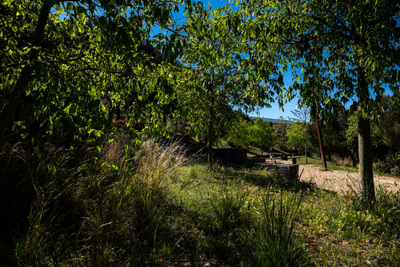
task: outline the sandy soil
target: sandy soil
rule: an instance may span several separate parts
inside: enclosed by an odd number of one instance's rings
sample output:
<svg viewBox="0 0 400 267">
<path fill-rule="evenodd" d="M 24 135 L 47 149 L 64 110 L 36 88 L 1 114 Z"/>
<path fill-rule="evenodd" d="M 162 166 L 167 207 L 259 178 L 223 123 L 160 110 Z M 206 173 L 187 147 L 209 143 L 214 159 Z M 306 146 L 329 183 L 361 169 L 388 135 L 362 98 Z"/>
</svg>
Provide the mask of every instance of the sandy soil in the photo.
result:
<svg viewBox="0 0 400 267">
<path fill-rule="evenodd" d="M 310 164 L 306 165 L 299 165 L 299 169 L 300 181 L 311 183 L 315 184 L 316 187 L 336 192 L 343 193 L 349 190 L 357 189 L 359 187 L 358 182 L 358 173 L 348 172 L 344 166 L 342 170 L 330 170 L 326 171 L 322 170 L 322 165 L 321 167 Z M 375 183 L 375 186 L 382 186 L 386 188 L 391 191 L 396 192 L 400 191 L 400 179 L 391 177 L 387 177 L 378 175 L 375 175 L 374 179 Z M 287 161 L 277 160 L 276 163 L 284 163 L 291 164 L 291 161 Z M 266 160 L 270 162 L 272 160 Z"/>
</svg>

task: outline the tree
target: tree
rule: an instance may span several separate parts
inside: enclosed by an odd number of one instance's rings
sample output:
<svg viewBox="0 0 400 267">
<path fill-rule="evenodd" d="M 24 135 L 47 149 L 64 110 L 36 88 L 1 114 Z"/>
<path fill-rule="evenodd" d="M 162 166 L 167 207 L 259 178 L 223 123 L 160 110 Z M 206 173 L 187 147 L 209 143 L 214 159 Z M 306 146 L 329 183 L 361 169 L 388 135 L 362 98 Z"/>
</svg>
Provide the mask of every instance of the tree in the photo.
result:
<svg viewBox="0 0 400 267">
<path fill-rule="evenodd" d="M 226 114 L 236 108 L 247 111 L 253 111 L 255 106 L 267 106 L 273 95 L 270 91 L 268 85 L 279 86 L 283 81 L 279 73 L 261 68 L 255 69 L 252 64 L 253 58 L 247 56 L 246 44 L 242 42 L 243 38 L 237 31 L 237 14 L 231 11 L 229 5 L 214 11 L 207 10 L 199 3 L 194 6 L 193 12 L 188 15 L 184 26 L 185 34 L 182 38 L 187 44 L 181 62 L 182 71 L 181 76 L 182 83 L 177 90 L 177 98 L 187 112 L 190 127 L 196 133 L 196 137 L 203 140 L 207 140 L 208 150 L 208 160 L 212 164 L 212 147 L 221 135 L 218 129 L 223 129 L 226 124 Z"/>
<path fill-rule="evenodd" d="M 307 163 L 307 144 L 308 140 L 307 135 L 308 131 L 307 130 L 307 122 L 309 118 L 309 107 L 308 107 L 305 105 L 299 105 L 296 109 L 292 111 L 293 115 L 296 117 L 295 119 L 297 123 L 301 123 L 303 127 L 304 131 L 304 147 L 305 159 L 305 163 Z"/>
<path fill-rule="evenodd" d="M 294 77 L 299 77 L 288 90 L 286 95 L 290 98 L 298 90 L 305 104 L 310 106 L 312 116 L 335 117 L 343 111 L 346 104 L 354 100 L 353 108 L 357 110 L 358 122 L 359 156 L 360 161 L 359 174 L 361 197 L 367 203 L 373 203 L 375 199 L 375 191 L 373 179 L 370 122 L 375 119 L 376 111 L 376 104 L 382 96 L 387 88 L 391 89 L 393 93 L 398 94 L 398 83 L 400 29 L 399 24 L 400 2 L 393 0 L 376 1 L 312 0 L 305 1 L 299 0 L 288 0 L 286 1 L 266 1 L 246 7 L 247 2 L 243 2 L 242 9 L 249 14 L 254 11 L 258 18 L 248 22 L 246 26 L 264 32 L 256 39 L 260 50 L 265 50 L 270 47 L 278 47 L 285 62 L 278 62 L 285 67 L 290 66 L 294 73 Z M 253 5 L 257 6 L 257 10 L 253 9 Z"/>
<path fill-rule="evenodd" d="M 267 122 L 260 118 L 256 118 L 253 122 L 253 124 L 250 128 L 249 134 L 250 132 L 251 143 L 255 146 L 261 148 L 262 152 L 264 148 L 268 148 L 274 145 L 275 139 L 276 141 L 276 137 L 274 134 L 273 127 Z"/>
<path fill-rule="evenodd" d="M 305 129 L 302 124 L 298 123 L 296 123 L 292 125 L 288 125 L 286 134 L 287 140 L 287 144 L 288 146 L 296 149 L 300 152 L 304 152 L 305 134 Z"/>
<path fill-rule="evenodd" d="M 287 141 L 286 135 L 287 125 L 285 119 L 281 116 L 273 126 L 274 130 L 274 133 L 276 137 L 276 142 L 278 146 L 280 149 L 284 149 Z"/>
<path fill-rule="evenodd" d="M 228 138 L 227 140 L 236 146 L 249 146 L 251 142 L 251 134 L 250 136 L 251 123 L 244 119 L 240 117 L 237 118 L 233 120 L 232 120 L 229 126 L 228 134 Z"/>
<path fill-rule="evenodd" d="M 171 94 L 170 87 L 166 81 L 174 62 L 179 54 L 181 45 L 170 36 L 163 33 L 150 38 L 150 29 L 155 26 L 165 29 L 171 22 L 171 11 L 177 8 L 179 2 L 159 1 L 144 2 L 140 1 L 120 1 L 113 3 L 106 1 L 61 1 L 39 0 L 21 1 L 5 1 L 0 7 L 1 17 L 0 90 L 0 135 L 3 143 L 5 137 L 11 135 L 16 128 L 26 129 L 25 139 L 43 140 L 43 138 L 51 136 L 58 138 L 89 141 L 105 132 L 114 115 L 119 115 L 122 110 L 127 117 L 128 123 L 135 124 L 141 119 L 147 119 L 147 131 L 160 129 L 160 119 L 162 111 L 162 103 Z"/>
</svg>

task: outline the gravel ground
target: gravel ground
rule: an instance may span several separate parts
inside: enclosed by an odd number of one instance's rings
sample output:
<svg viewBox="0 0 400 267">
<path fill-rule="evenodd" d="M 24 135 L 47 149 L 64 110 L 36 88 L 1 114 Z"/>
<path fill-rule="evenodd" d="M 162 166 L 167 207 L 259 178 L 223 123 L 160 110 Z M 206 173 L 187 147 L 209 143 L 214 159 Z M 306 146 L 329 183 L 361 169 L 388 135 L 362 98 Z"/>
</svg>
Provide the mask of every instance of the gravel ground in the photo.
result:
<svg viewBox="0 0 400 267">
<path fill-rule="evenodd" d="M 330 170 L 326 171 L 322 170 L 322 165 L 321 167 L 310 164 L 305 165 L 299 165 L 299 169 L 300 181 L 311 183 L 315 184 L 316 187 L 324 189 L 341 193 L 347 192 L 349 190 L 353 190 L 358 188 L 358 173 L 348 172 L 343 166 L 343 170 Z M 374 176 L 375 186 L 384 186 L 390 191 L 396 192 L 400 191 L 400 179 L 398 178 L 388 177 L 375 174 Z M 277 163 L 282 163 L 293 164 L 289 161 L 276 160 Z M 267 162 L 272 162 L 268 158 Z"/>
</svg>

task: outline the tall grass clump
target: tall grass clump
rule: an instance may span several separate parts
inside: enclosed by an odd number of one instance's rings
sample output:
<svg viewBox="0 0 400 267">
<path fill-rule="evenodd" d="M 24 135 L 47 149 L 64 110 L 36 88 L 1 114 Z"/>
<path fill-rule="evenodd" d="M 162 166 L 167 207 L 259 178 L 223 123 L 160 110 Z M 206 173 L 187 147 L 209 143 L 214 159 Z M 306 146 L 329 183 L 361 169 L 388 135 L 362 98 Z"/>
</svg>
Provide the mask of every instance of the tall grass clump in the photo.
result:
<svg viewBox="0 0 400 267">
<path fill-rule="evenodd" d="M 208 219 L 208 226 L 206 226 L 207 245 L 208 249 L 204 252 L 211 258 L 215 258 L 215 265 L 242 266 L 247 266 L 251 261 L 251 243 L 249 236 L 254 226 L 254 217 L 251 208 L 250 193 L 247 189 L 240 188 L 236 180 L 223 185 L 212 194 L 209 197 L 211 208 Z"/>
<path fill-rule="evenodd" d="M 230 191 L 232 192 L 227 191 L 211 199 L 211 203 L 215 214 L 215 221 L 216 227 L 225 231 L 230 231 L 242 227 L 246 227 L 250 219 L 250 215 L 249 211 L 250 207 L 250 203 L 246 200 L 249 198 L 248 193 L 240 191 Z"/>
<path fill-rule="evenodd" d="M 395 193 L 382 186 L 378 186 L 376 189 L 376 202 L 366 205 L 355 191 L 345 195 L 349 198 L 348 211 L 345 215 L 351 219 L 346 220 L 347 227 L 351 232 L 355 229 L 360 229 L 372 234 L 390 236 L 397 235 L 400 230 L 400 227 L 398 223 L 400 219 L 400 192 Z"/>
<path fill-rule="evenodd" d="M 156 265 L 174 257 L 170 250 L 178 240 L 169 229 L 167 185 L 174 172 L 185 160 L 181 146 L 176 144 L 159 143 L 152 139 L 144 140 L 133 158 L 126 158 L 124 148 L 128 139 L 121 137 L 113 142 L 106 142 L 86 158 L 82 159 L 78 165 L 66 152 L 60 151 L 57 157 L 49 151 L 48 162 L 43 162 L 41 170 L 33 175 L 47 178 L 36 184 L 40 194 L 32 204 L 27 232 L 15 243 L 15 260 L 18 265 L 47 266 L 97 266 Z"/>
<path fill-rule="evenodd" d="M 141 183 L 148 189 L 161 189 L 166 186 L 169 181 L 168 178 L 173 178 L 176 173 L 178 167 L 182 166 L 186 159 L 184 155 L 184 148 L 178 143 L 171 143 L 167 142 L 163 143 L 159 143 L 154 139 L 149 139 L 142 142 L 140 147 L 133 159 L 134 163 L 134 171 L 135 173 L 134 178 L 136 182 Z"/>
<path fill-rule="evenodd" d="M 299 195 L 295 194 L 285 199 L 282 192 L 279 193 L 267 192 L 263 198 L 262 203 L 261 215 L 258 227 L 257 227 L 253 237 L 255 245 L 255 260 L 257 266 L 296 266 L 303 255 L 303 251 L 299 244 L 296 240 L 293 232 L 296 215 L 301 202 L 301 198 Z"/>
</svg>

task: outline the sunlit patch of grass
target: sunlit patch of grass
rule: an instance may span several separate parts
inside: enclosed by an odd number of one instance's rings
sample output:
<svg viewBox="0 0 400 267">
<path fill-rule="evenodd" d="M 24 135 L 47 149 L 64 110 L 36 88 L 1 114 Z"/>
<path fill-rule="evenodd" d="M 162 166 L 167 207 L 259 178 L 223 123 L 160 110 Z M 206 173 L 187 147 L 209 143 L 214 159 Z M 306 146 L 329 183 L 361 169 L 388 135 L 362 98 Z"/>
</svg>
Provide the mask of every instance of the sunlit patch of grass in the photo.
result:
<svg viewBox="0 0 400 267">
<path fill-rule="evenodd" d="M 318 266 L 341 266 L 345 265 L 349 266 L 380 265 L 388 261 L 385 255 L 389 252 L 391 248 L 389 244 L 394 240 L 398 240 L 398 235 L 394 233 L 398 227 L 393 223 L 387 223 L 398 217 L 397 213 L 399 200 L 399 196 L 386 191 L 378 191 L 377 203 L 372 208 L 366 208 L 357 204 L 358 195 L 344 195 L 320 191 L 311 192 L 305 196 L 299 212 L 301 218 L 299 222 L 300 234 L 303 240 L 306 244 L 308 254 Z M 390 260 L 396 261 L 396 257 L 391 254 Z"/>
</svg>

